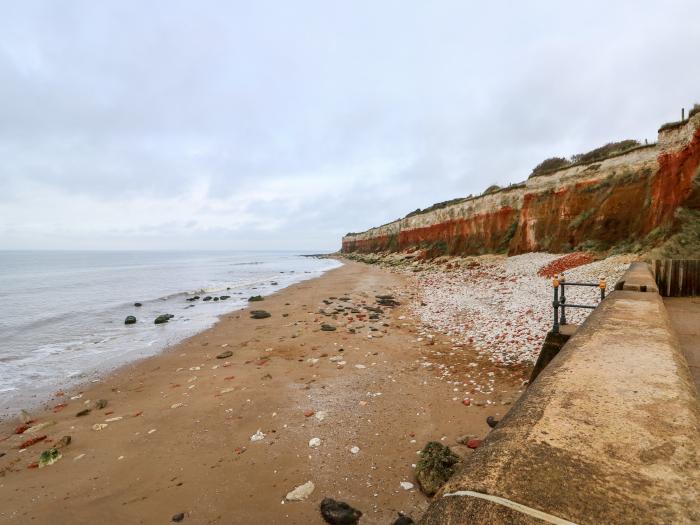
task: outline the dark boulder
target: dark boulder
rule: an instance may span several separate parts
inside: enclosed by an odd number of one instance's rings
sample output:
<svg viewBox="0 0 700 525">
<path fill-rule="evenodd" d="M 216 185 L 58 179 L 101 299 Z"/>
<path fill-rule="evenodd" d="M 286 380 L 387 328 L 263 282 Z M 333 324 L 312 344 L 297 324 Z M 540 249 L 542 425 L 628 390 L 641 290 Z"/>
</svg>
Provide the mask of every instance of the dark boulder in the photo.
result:
<svg viewBox="0 0 700 525">
<path fill-rule="evenodd" d="M 399 513 L 399 517 L 394 521 L 392 525 L 414 525 L 415 523 L 410 517 L 405 515 L 401 513 Z"/>
<path fill-rule="evenodd" d="M 134 307 L 141 307 L 142 305 L 143 304 L 139 302 L 135 302 L 134 305 Z"/>
<path fill-rule="evenodd" d="M 449 448 L 436 441 L 430 441 L 420 453 L 421 457 L 416 466 L 415 471 L 416 478 L 423 492 L 429 496 L 433 496 L 447 481 L 454 474 L 455 466 L 460 460 Z"/>
<path fill-rule="evenodd" d="M 263 301 L 264 299 L 262 296 L 258 295 L 254 296 L 252 296 L 248 298 L 248 302 L 254 302 Z"/>
<path fill-rule="evenodd" d="M 154 324 L 160 324 L 167 323 L 173 316 L 169 314 L 164 314 L 156 317 L 155 321 L 154 319 Z"/>
<path fill-rule="evenodd" d="M 325 522 L 332 525 L 356 525 L 362 515 L 362 512 L 352 507 L 346 503 L 329 498 L 324 498 L 320 505 L 321 514 Z"/>
<path fill-rule="evenodd" d="M 137 321 L 136 317 L 131 315 L 130 315 L 126 317 L 124 323 L 126 325 L 135 324 Z"/>
<path fill-rule="evenodd" d="M 210 296 L 206 296 L 201 300 L 206 301 L 211 301 L 212 299 L 212 297 Z"/>
<path fill-rule="evenodd" d="M 253 310 L 250 312 L 251 318 L 256 319 L 263 319 L 271 317 L 271 315 L 269 312 L 262 310 Z"/>
<path fill-rule="evenodd" d="M 230 298 L 230 296 L 228 295 L 223 295 L 218 298 L 221 300 L 226 300 Z"/>
<path fill-rule="evenodd" d="M 228 350 L 221 353 L 216 356 L 217 359 L 225 359 L 232 356 L 233 354 L 233 352 L 229 350 Z"/>
<path fill-rule="evenodd" d="M 324 331 L 335 331 L 336 329 L 336 327 L 330 324 L 325 323 L 321 325 L 321 330 Z"/>
</svg>

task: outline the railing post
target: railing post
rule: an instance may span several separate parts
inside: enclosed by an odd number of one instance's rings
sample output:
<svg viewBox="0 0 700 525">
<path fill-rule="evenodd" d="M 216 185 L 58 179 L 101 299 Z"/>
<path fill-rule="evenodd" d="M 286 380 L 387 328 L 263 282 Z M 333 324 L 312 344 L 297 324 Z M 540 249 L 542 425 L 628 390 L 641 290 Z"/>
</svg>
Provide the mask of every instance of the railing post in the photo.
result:
<svg viewBox="0 0 700 525">
<path fill-rule="evenodd" d="M 555 333 L 559 333 L 559 314 L 558 310 L 559 306 L 559 283 L 558 276 L 555 276 L 552 281 L 553 291 L 554 291 L 553 310 L 554 311 L 553 320 L 554 320 L 552 332 Z"/>
<path fill-rule="evenodd" d="M 562 273 L 560 279 L 561 291 L 561 295 L 559 301 L 561 308 L 560 325 L 567 325 L 565 305 L 566 301 L 565 292 L 565 281 L 566 281 L 564 273 Z"/>
<path fill-rule="evenodd" d="M 606 281 L 604 277 L 600 277 L 599 280 L 599 285 L 601 296 L 601 301 L 605 298 L 606 290 Z"/>
</svg>

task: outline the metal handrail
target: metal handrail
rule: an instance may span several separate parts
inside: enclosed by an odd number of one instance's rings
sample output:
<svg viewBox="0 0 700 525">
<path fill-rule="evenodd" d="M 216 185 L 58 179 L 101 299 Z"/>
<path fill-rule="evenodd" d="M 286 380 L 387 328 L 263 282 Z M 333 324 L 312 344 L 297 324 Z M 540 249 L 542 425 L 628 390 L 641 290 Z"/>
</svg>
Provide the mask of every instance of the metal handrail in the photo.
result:
<svg viewBox="0 0 700 525">
<path fill-rule="evenodd" d="M 589 283 L 567 282 L 563 273 L 560 275 L 556 275 L 552 280 L 552 284 L 554 292 L 553 308 L 554 312 L 553 333 L 559 333 L 561 325 L 567 324 L 566 315 L 566 307 L 574 308 L 595 309 L 598 305 L 588 305 L 566 304 L 565 290 L 566 286 L 579 286 L 598 287 L 600 290 L 600 302 L 605 298 L 607 285 L 604 277 L 600 277 L 598 283 Z M 561 295 L 558 291 L 561 286 Z"/>
</svg>

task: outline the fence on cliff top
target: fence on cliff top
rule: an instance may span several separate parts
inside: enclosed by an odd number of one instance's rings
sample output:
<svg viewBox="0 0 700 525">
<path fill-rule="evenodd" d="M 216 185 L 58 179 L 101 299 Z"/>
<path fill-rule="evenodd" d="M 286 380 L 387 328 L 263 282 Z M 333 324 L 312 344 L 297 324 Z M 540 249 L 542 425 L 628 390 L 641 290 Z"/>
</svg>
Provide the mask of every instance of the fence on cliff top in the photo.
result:
<svg viewBox="0 0 700 525">
<path fill-rule="evenodd" d="M 653 260 L 652 267 L 655 279 L 661 295 L 665 297 L 675 297 L 700 296 L 700 260 L 677 260 L 665 259 L 663 260 Z"/>
</svg>

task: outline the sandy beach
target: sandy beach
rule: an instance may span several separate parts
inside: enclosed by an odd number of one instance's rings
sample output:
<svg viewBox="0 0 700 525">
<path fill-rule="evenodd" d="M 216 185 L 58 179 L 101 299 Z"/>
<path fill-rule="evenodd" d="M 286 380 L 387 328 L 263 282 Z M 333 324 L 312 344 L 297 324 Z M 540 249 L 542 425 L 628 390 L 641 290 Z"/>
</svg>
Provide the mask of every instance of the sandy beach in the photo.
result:
<svg viewBox="0 0 700 525">
<path fill-rule="evenodd" d="M 481 438 L 489 431 L 486 416 L 501 417 L 520 393 L 527 368 L 498 365 L 466 344 L 433 330 L 427 335 L 416 312 L 425 302 L 409 275 L 371 265 L 349 262 L 317 279 L 300 283 L 225 317 L 214 327 L 154 357 L 126 366 L 96 384 L 55 394 L 42 410 L 30 413 L 32 429 L 15 435 L 20 419 L 0 422 L 0 523 L 169 523 L 174 517 L 195 524 L 324 523 L 318 510 L 321 499 L 329 497 L 345 501 L 364 513 L 361 523 L 392 524 L 400 511 L 417 519 L 430 501 L 418 489 L 413 473 L 419 450 L 431 439 L 449 445 L 460 457 L 472 453 L 463 437 Z M 52 465 L 35 468 L 41 452 L 61 443 L 62 436 L 70 436 L 70 444 L 60 447 L 61 458 Z M 316 487 L 304 501 L 285 501 L 287 493 L 310 480 Z M 393 295 L 399 306 L 378 306 L 376 295 Z M 257 308 L 271 312 L 268 319 L 252 319 L 248 312 Z M 322 331 L 321 324 L 331 324 L 336 330 Z M 29 446 L 26 441 L 47 437 Z"/>
</svg>

